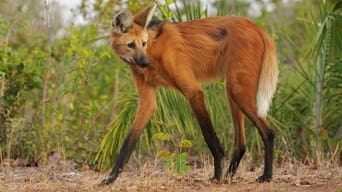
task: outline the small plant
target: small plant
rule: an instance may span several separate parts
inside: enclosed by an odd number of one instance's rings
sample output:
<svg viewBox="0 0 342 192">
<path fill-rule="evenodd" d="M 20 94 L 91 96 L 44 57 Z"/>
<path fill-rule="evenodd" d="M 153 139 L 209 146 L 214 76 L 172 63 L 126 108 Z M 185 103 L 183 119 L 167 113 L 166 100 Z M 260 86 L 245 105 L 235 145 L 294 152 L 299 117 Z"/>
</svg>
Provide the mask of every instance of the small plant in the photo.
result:
<svg viewBox="0 0 342 192">
<path fill-rule="evenodd" d="M 157 140 L 161 142 L 169 142 L 171 143 L 170 147 L 175 149 L 171 153 L 170 150 L 160 150 L 158 153 L 158 157 L 166 161 L 166 166 L 167 170 L 171 173 L 181 174 L 186 172 L 190 170 L 191 167 L 187 164 L 188 153 L 183 151 L 186 147 L 188 149 L 192 147 L 192 144 L 190 140 L 184 139 L 178 140 L 177 137 L 172 137 L 168 134 L 162 133 L 156 133 L 153 137 L 154 140 Z"/>
<path fill-rule="evenodd" d="M 188 154 L 185 152 L 183 152 L 179 154 L 171 154 L 166 157 L 167 167 L 168 170 L 177 174 L 181 174 L 186 172 L 190 170 L 190 166 L 188 165 L 187 164 L 187 160 Z"/>
</svg>

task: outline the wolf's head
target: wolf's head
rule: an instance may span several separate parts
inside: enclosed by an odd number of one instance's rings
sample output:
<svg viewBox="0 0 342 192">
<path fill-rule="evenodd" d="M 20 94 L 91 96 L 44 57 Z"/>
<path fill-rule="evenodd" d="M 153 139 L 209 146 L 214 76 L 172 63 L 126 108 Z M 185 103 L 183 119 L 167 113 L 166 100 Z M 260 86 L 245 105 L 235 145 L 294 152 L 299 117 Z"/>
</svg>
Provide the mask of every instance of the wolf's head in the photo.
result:
<svg viewBox="0 0 342 192">
<path fill-rule="evenodd" d="M 114 16 L 112 23 L 112 40 L 111 45 L 115 53 L 123 60 L 127 63 L 132 65 L 136 65 L 142 67 L 149 66 L 150 62 L 146 54 L 147 43 L 148 37 L 148 33 L 146 28 L 151 19 L 153 13 L 157 5 L 153 4 L 138 13 L 132 17 L 131 13 L 127 10 L 121 12 Z"/>
</svg>

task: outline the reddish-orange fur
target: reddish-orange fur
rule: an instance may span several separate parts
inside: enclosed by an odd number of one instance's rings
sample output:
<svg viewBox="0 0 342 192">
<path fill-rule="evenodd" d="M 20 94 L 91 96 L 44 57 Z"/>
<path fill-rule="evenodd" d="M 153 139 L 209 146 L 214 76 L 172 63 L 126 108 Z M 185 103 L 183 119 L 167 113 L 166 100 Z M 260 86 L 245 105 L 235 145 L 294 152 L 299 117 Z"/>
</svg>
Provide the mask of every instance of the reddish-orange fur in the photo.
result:
<svg viewBox="0 0 342 192">
<path fill-rule="evenodd" d="M 266 113 L 275 88 L 278 74 L 275 47 L 273 42 L 267 34 L 249 20 L 241 17 L 216 17 L 180 23 L 164 23 L 147 30 L 146 26 L 150 19 L 155 6 L 151 6 L 134 16 L 130 26 L 130 14 L 126 12 L 116 17 L 113 22 L 112 43 L 113 50 L 130 65 L 139 95 L 139 104 L 134 122 L 131 131 L 122 148 L 117 162 L 109 178 L 103 182 L 109 183 L 115 180 L 118 174 L 129 157 L 134 145 L 156 108 L 156 88 L 160 86 L 169 87 L 180 91 L 189 102 L 200 125 L 203 135 L 214 158 L 215 171 L 214 179 L 221 180 L 224 153 L 213 127 L 205 105 L 202 91 L 199 82 L 213 79 L 224 76 L 226 80 L 226 89 L 234 124 L 236 134 L 235 139 L 235 148 L 227 174 L 234 174 L 245 151 L 244 114 L 257 126 L 265 146 L 265 165 L 264 174 L 257 180 L 261 182 L 269 181 L 272 175 L 273 143 L 274 134 L 265 119 Z M 133 49 L 126 47 L 131 41 L 137 46 Z M 148 61 L 142 66 L 139 60 L 144 60 L 147 55 Z M 142 43 L 147 40 L 147 47 Z"/>
</svg>

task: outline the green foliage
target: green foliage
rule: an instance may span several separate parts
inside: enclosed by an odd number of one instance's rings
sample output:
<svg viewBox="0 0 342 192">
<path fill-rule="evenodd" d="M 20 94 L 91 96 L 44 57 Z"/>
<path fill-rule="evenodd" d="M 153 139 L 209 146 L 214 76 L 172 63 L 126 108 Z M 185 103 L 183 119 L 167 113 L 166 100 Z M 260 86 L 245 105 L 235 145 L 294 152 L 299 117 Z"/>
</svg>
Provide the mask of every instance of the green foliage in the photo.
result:
<svg viewBox="0 0 342 192">
<path fill-rule="evenodd" d="M 166 147 L 165 145 L 163 148 L 167 147 L 169 148 L 171 147 L 173 151 L 167 150 L 158 150 L 158 157 L 166 161 L 166 166 L 167 170 L 171 173 L 181 174 L 190 170 L 190 166 L 187 165 L 187 161 L 188 153 L 183 151 L 185 150 L 183 149 L 189 149 L 193 146 L 191 141 L 187 139 L 183 139 L 179 140 L 178 135 L 176 135 L 170 136 L 169 134 L 161 133 L 157 133 L 153 135 L 153 139 L 156 143 L 160 142 L 165 143 Z"/>
<path fill-rule="evenodd" d="M 340 28 L 342 25 L 342 2 L 337 0 L 328 0 L 319 4 L 319 9 L 320 13 L 318 17 L 313 15 L 313 22 L 314 26 L 317 32 L 315 38 L 310 47 L 309 52 L 309 56 L 315 57 L 316 61 L 322 53 L 322 49 L 326 59 L 326 63 L 332 62 L 334 63 L 342 60 L 340 51 L 342 48 L 342 31 Z"/>
<path fill-rule="evenodd" d="M 123 143 L 124 139 L 128 134 L 129 126 L 133 123 L 134 117 L 134 112 L 137 106 L 137 100 L 138 98 L 134 95 L 129 93 L 125 94 L 122 91 L 118 101 L 118 105 L 122 106 L 122 109 L 115 119 L 110 123 L 108 127 L 109 129 L 102 140 L 99 151 L 95 159 L 96 163 L 100 169 L 107 168 L 111 167 L 113 160 L 114 155 L 119 152 L 120 147 Z"/>
<path fill-rule="evenodd" d="M 190 165 L 189 167 L 186 163 L 187 155 L 188 157 L 187 153 L 184 152 L 177 155 L 170 155 L 166 157 L 167 167 L 168 170 L 174 172 L 178 173 L 176 174 L 181 174 L 186 172 L 190 170 Z"/>
<path fill-rule="evenodd" d="M 163 19 L 175 21 L 179 21 L 177 22 L 183 21 L 197 19 L 201 18 L 209 16 L 208 15 L 208 10 L 207 6 L 203 11 L 202 9 L 203 5 L 201 1 L 197 0 L 193 0 L 189 1 L 183 0 L 179 1 L 173 0 L 169 0 L 171 1 L 166 1 L 164 5 L 157 6 L 160 11 Z M 175 5 L 175 10 L 171 10 L 171 5 Z"/>
<path fill-rule="evenodd" d="M 20 113 L 21 107 L 25 102 L 24 95 L 29 91 L 40 87 L 40 79 L 32 68 L 32 65 L 38 65 L 45 58 L 41 57 L 36 61 L 31 60 L 33 59 L 27 59 L 17 51 L 12 49 L 9 45 L 8 37 L 12 31 L 10 30 L 14 25 L 21 30 L 25 30 L 25 25 L 14 20 L 8 20 L 0 16 L 0 33 L 2 37 L 6 37 L 2 41 L 0 48 L 0 122 L 1 120 L 0 129 L 0 148 L 6 148 L 6 150 L 0 150 L 4 152 L 6 151 L 9 157 L 11 153 L 18 154 L 25 153 L 27 157 L 32 158 L 35 156 L 35 152 L 30 152 L 31 142 L 35 135 L 26 130 L 18 130 L 17 127 L 18 123 L 15 121 L 21 121 L 21 119 L 17 119 L 16 115 Z M 21 136 L 19 140 L 25 143 L 21 150 L 14 146 L 12 151 L 11 145 L 19 145 L 18 140 L 11 140 L 14 133 Z"/>
<path fill-rule="evenodd" d="M 103 128 L 107 126 L 115 110 L 112 104 L 116 96 L 114 89 L 119 89 L 117 79 L 124 71 L 119 67 L 112 71 L 117 60 L 112 56 L 112 52 L 106 43 L 91 40 L 99 36 L 96 26 L 91 24 L 84 26 L 72 26 L 63 28 L 63 35 L 55 38 L 49 38 L 48 34 L 51 34 L 54 27 L 47 25 L 45 21 L 38 21 L 32 22 L 29 17 L 19 20 L 0 14 L 1 27 L 0 68 L 1 89 L 4 87 L 0 105 L 1 122 L 7 121 L 1 125 L 1 140 L 1 151 L 3 156 L 10 158 L 23 158 L 30 161 L 45 160 L 48 154 L 53 151 L 61 151 L 64 157 L 73 159 L 80 165 L 92 162 L 98 147 L 98 141 L 102 138 Z M 20 13 L 17 17 L 22 19 L 22 15 L 30 13 Z M 40 32 L 34 31 L 37 27 L 41 28 Z M 58 18 L 54 18 L 54 23 L 58 23 Z"/>
</svg>

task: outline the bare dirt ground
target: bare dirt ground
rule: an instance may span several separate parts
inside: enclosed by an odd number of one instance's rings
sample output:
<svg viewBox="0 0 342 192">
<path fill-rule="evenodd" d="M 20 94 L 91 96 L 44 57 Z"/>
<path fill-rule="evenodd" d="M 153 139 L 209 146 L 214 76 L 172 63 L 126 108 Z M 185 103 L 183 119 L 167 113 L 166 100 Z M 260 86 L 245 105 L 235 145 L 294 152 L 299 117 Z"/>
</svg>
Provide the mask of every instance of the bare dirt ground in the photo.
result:
<svg viewBox="0 0 342 192">
<path fill-rule="evenodd" d="M 55 164 L 46 166 L 30 167 L 7 165 L 0 166 L 0 192 L 12 191 L 19 192 L 23 191 L 27 192 L 40 191 L 46 192 L 51 191 L 57 192 L 76 191 L 136 191 L 143 192 L 162 191 L 191 192 L 189 191 L 204 192 L 212 191 L 223 192 L 243 192 L 247 191 L 255 192 L 274 191 L 281 192 L 285 191 L 312 192 L 342 192 L 342 166 L 326 166 L 319 168 L 303 165 L 296 165 L 288 163 L 280 167 L 275 167 L 273 180 L 269 183 L 261 184 L 255 182 L 256 177 L 262 172 L 262 168 L 257 168 L 251 171 L 248 167 L 242 165 L 239 169 L 237 174 L 231 181 L 221 184 L 215 184 L 208 181 L 212 173 L 212 167 L 209 163 L 192 169 L 186 173 L 181 175 L 174 175 L 164 170 L 159 166 L 155 166 L 150 161 L 150 164 L 146 164 L 139 169 L 134 169 L 128 166 L 115 183 L 108 186 L 99 186 L 100 181 L 106 177 L 108 173 L 100 173 L 89 170 L 81 171 L 77 171 L 69 163 Z"/>
</svg>

